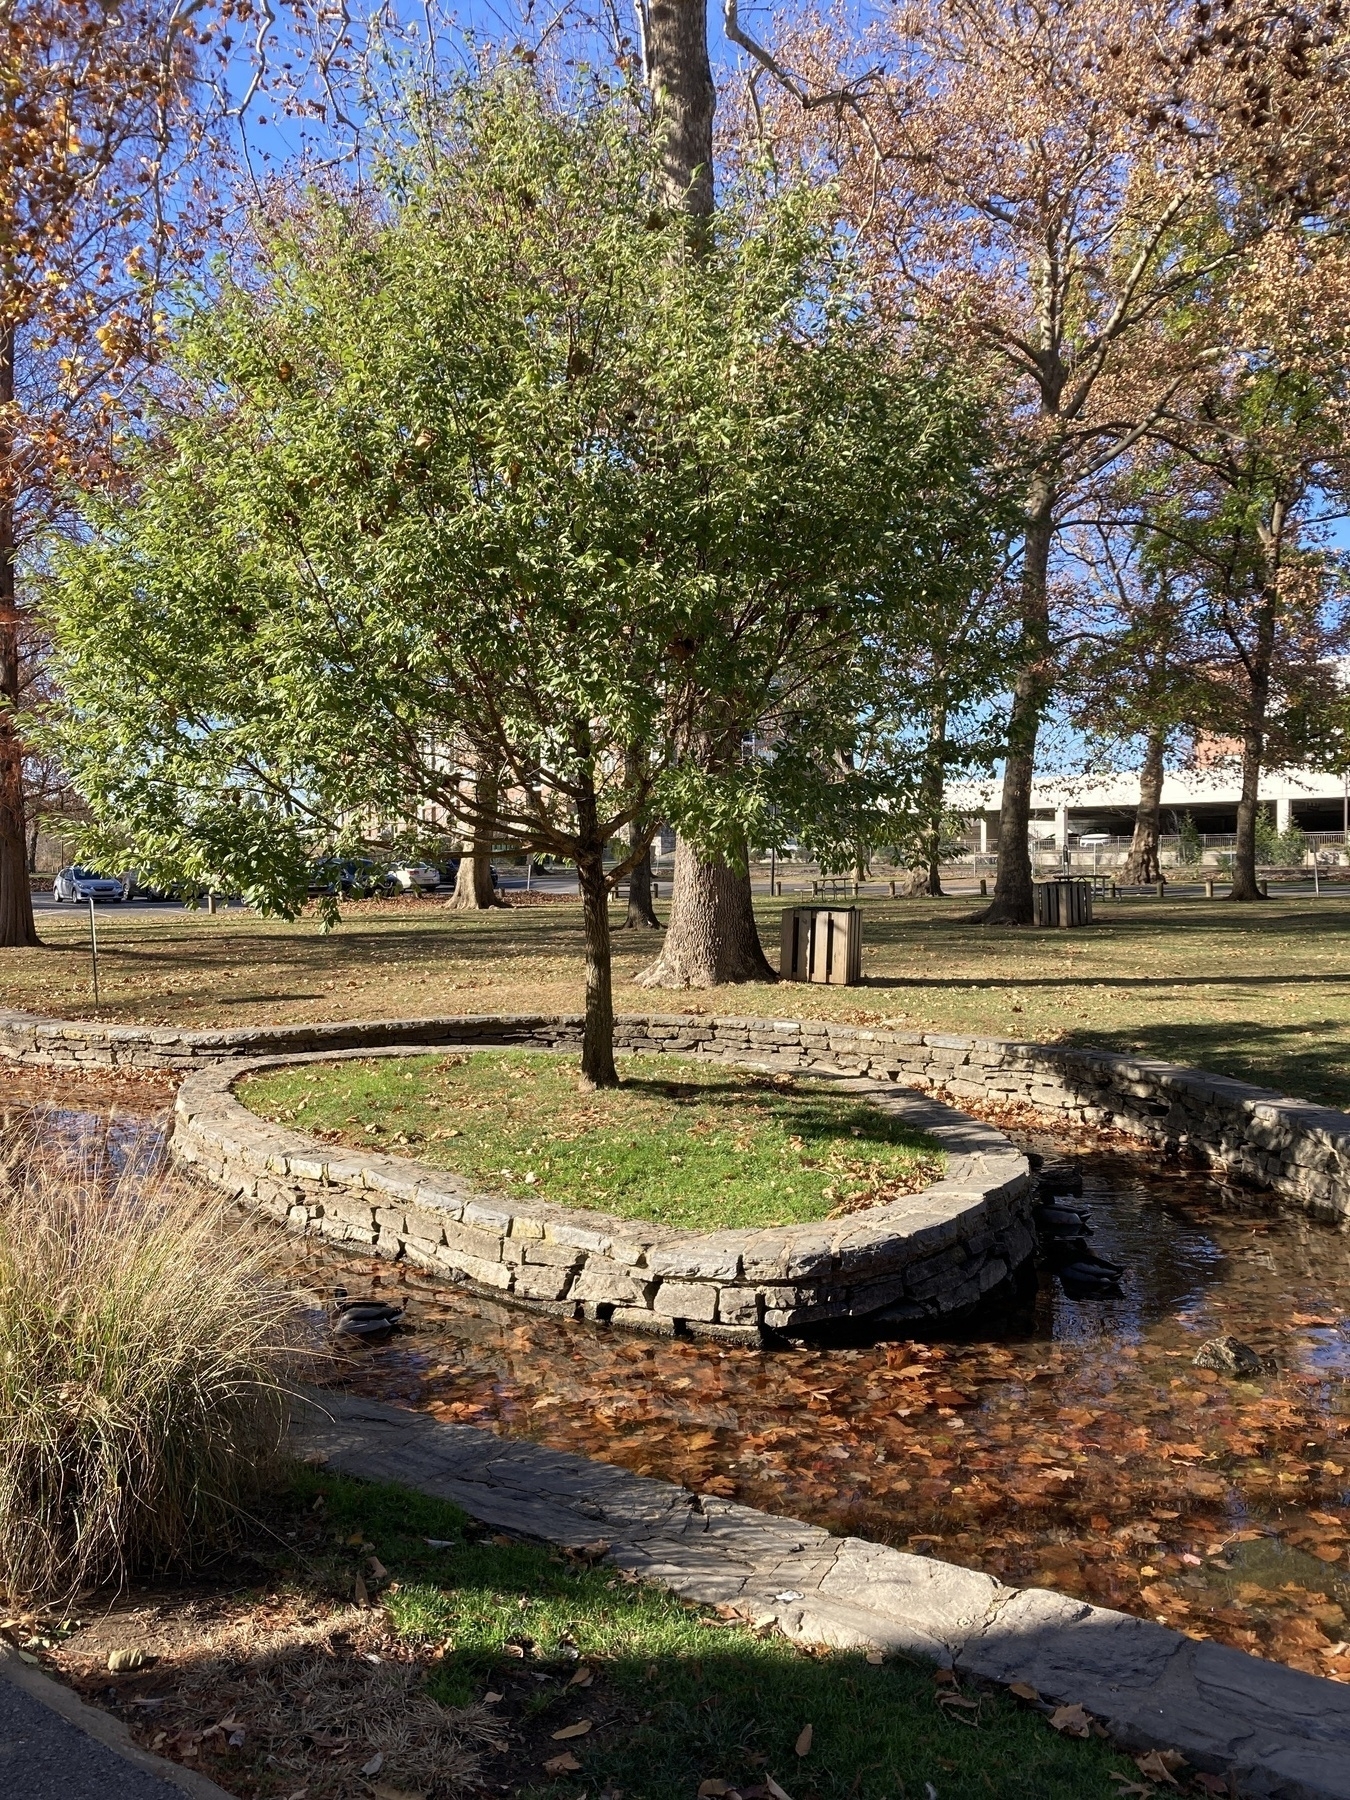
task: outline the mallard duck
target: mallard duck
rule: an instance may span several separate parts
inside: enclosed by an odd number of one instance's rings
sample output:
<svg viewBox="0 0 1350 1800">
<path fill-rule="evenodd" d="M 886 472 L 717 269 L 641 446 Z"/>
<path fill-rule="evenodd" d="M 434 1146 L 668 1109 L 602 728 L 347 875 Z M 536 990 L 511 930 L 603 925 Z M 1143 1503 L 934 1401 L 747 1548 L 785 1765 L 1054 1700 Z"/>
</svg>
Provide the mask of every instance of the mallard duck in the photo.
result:
<svg viewBox="0 0 1350 1800">
<path fill-rule="evenodd" d="M 350 1299 L 346 1288 L 339 1287 L 334 1290 L 331 1311 L 331 1325 L 334 1335 L 368 1337 L 389 1333 L 401 1321 L 406 1310 L 406 1302 L 397 1306 L 376 1298 Z"/>
</svg>

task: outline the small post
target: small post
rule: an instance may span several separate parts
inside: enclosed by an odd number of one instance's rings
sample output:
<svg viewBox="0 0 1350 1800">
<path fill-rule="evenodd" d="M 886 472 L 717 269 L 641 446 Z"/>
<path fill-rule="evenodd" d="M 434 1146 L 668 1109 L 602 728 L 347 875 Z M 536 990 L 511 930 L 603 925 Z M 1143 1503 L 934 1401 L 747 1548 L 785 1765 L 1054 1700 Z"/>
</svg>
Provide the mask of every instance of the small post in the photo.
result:
<svg viewBox="0 0 1350 1800">
<path fill-rule="evenodd" d="M 209 915 L 215 915 L 217 911 L 217 898 L 214 891 L 209 891 L 207 898 L 207 910 Z"/>
<path fill-rule="evenodd" d="M 988 888 L 987 883 L 987 878 L 981 877 L 979 881 L 979 891 L 980 897 L 987 897 Z"/>
<path fill-rule="evenodd" d="M 816 880 L 812 880 L 811 885 L 811 893 L 814 898 L 818 892 L 818 883 Z"/>
<path fill-rule="evenodd" d="M 1214 900 L 1216 884 L 1214 878 L 1210 877 L 1205 879 L 1205 891 L 1207 900 Z"/>
<path fill-rule="evenodd" d="M 1165 880 L 1159 879 L 1156 884 L 1156 895 L 1160 900 L 1165 898 Z"/>
<path fill-rule="evenodd" d="M 93 984 L 94 1008 L 97 1017 L 100 1011 L 98 948 L 93 897 L 90 895 L 88 903 L 89 907 L 90 941 Z"/>
<path fill-rule="evenodd" d="M 1314 892 L 1316 897 L 1320 895 L 1320 879 L 1319 866 L 1316 853 L 1314 852 L 1313 868 L 1314 884 Z"/>
<path fill-rule="evenodd" d="M 896 897 L 896 884 L 895 879 L 891 878 L 889 882 L 889 895 L 892 899 Z"/>
<path fill-rule="evenodd" d="M 659 899 L 659 881 L 654 877 L 651 882 L 651 892 L 653 900 Z"/>
<path fill-rule="evenodd" d="M 531 855 L 527 854 L 526 865 L 526 881 L 525 888 L 527 892 L 531 891 L 532 873 L 533 860 Z M 654 895 L 656 891 L 655 882 L 653 882 L 652 890 Z"/>
<path fill-rule="evenodd" d="M 775 896 L 777 892 L 776 861 L 776 849 L 771 846 L 770 857 L 770 897 Z"/>
</svg>

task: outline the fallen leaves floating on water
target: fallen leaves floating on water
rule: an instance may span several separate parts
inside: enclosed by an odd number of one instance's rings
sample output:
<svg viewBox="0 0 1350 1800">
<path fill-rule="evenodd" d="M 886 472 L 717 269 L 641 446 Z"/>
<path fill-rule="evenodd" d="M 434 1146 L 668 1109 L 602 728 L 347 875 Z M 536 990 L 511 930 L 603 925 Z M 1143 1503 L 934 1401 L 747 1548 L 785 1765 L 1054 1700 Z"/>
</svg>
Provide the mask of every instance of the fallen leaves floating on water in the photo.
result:
<svg viewBox="0 0 1350 1800">
<path fill-rule="evenodd" d="M 1350 1418 L 1345 1382 L 1350 1341 L 1310 1335 L 1350 1315 L 1350 1243 L 1343 1237 L 1197 1178 L 1178 1176 L 1154 1187 L 1133 1165 L 1098 1163 L 1148 1226 L 1135 1241 L 1149 1281 L 1177 1289 L 1171 1309 L 1141 1324 L 1131 1298 L 1114 1312 L 1073 1307 L 1044 1289 L 1028 1337 L 960 1343 L 891 1343 L 766 1355 L 757 1348 L 641 1338 L 555 1318 L 532 1317 L 313 1241 L 287 1243 L 287 1254 L 315 1286 L 362 1281 L 410 1295 L 413 1336 L 351 1360 L 343 1376 L 356 1391 L 567 1450 L 843 1532 L 984 1570 L 1016 1586 L 1045 1586 L 1342 1680 L 1350 1679 L 1350 1654 L 1338 1654 L 1350 1612 L 1350 1509 L 1342 1492 Z M 1279 1373 L 1235 1382 L 1190 1365 L 1199 1342 L 1230 1333 L 1278 1355 Z M 1189 1256 L 1201 1275 L 1176 1275 L 1177 1257 Z M 1113 1255 L 1105 1224 L 1096 1243 Z M 1063 1312 L 1065 1336 L 1048 1336 Z"/>
</svg>

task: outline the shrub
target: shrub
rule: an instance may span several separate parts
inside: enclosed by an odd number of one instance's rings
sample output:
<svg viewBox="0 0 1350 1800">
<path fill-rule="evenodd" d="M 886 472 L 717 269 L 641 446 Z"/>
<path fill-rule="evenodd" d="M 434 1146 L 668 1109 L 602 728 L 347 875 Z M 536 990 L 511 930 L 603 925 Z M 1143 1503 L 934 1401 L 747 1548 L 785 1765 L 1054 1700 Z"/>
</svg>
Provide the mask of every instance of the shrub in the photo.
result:
<svg viewBox="0 0 1350 1800">
<path fill-rule="evenodd" d="M 266 1274 L 261 1253 L 223 1232 L 217 1209 L 163 1175 L 140 1167 L 117 1173 L 97 1162 L 73 1163 L 37 1149 L 36 1132 L 23 1130 L 0 1162 L 0 1583 L 14 1597 L 50 1600 L 138 1573 L 185 1565 L 230 1543 L 246 1507 L 274 1464 L 288 1421 L 288 1368 L 298 1340 L 296 1303 Z"/>
</svg>

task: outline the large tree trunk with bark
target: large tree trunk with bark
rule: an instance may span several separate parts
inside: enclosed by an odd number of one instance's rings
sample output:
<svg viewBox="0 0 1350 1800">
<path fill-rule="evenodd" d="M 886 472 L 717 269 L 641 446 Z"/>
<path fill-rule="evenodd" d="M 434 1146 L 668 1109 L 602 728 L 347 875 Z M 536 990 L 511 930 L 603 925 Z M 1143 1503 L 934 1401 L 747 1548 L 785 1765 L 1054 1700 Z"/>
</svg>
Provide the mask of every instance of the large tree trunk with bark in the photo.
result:
<svg viewBox="0 0 1350 1800">
<path fill-rule="evenodd" d="M 609 890 L 603 863 L 603 848 L 577 860 L 578 878 L 583 907 L 586 965 L 585 1010 L 581 1064 L 582 1085 L 593 1088 L 609 1088 L 619 1085 L 614 1059 L 611 944 L 609 917 Z"/>
<path fill-rule="evenodd" d="M 493 846 L 493 834 L 487 819 L 495 815 L 498 799 L 498 778 L 495 772 L 481 769 L 476 776 L 476 801 L 481 809 L 479 820 L 474 826 L 471 840 L 464 845 L 454 891 L 445 905 L 452 910 L 484 910 L 508 905 L 493 888 L 491 861 Z"/>
<path fill-rule="evenodd" d="M 997 877 L 992 903 L 979 917 L 983 922 L 1019 925 L 1032 924 L 1034 916 L 1029 830 L 1037 737 L 1051 691 L 1048 572 L 1053 530 L 1053 496 L 1047 484 L 1038 483 L 1030 496 L 1024 538 L 1019 666 L 1013 685 L 1000 814 Z"/>
<path fill-rule="evenodd" d="M 696 220 L 707 219 L 714 210 L 713 125 L 716 97 L 707 44 L 706 0 L 652 0 L 646 11 L 645 38 L 647 77 L 664 128 L 663 165 L 670 206 Z"/>
<path fill-rule="evenodd" d="M 9 420 L 15 391 L 15 332 L 12 325 L 0 332 L 0 610 L 0 949 L 39 945 L 32 904 L 23 786 L 23 747 L 20 729 L 22 626 L 17 594 L 17 548 Z"/>
<path fill-rule="evenodd" d="M 1159 847 L 1166 730 L 1160 728 L 1150 732 L 1146 741 L 1144 761 L 1140 773 L 1140 788 L 1133 836 L 1123 872 L 1126 883 L 1141 885 L 1155 883 L 1161 878 Z"/>
<path fill-rule="evenodd" d="M 1246 666 L 1248 685 L 1248 703 L 1242 738 L 1241 788 L 1236 823 L 1236 840 L 1229 898 L 1244 903 L 1262 898 L 1256 875 L 1256 832 L 1259 809 L 1258 789 L 1265 748 L 1265 729 L 1269 702 L 1270 674 L 1274 649 L 1277 601 L 1273 595 L 1264 597 L 1258 618 L 1255 646 Z"/>
<path fill-rule="evenodd" d="M 719 858 L 704 857 L 690 841 L 680 837 L 677 841 L 670 920 L 659 960 L 634 977 L 640 986 L 684 989 L 750 981 L 774 981 L 778 978 L 763 953 L 754 917 L 748 868 L 738 872 Z"/>
</svg>

